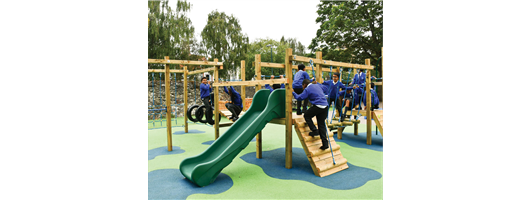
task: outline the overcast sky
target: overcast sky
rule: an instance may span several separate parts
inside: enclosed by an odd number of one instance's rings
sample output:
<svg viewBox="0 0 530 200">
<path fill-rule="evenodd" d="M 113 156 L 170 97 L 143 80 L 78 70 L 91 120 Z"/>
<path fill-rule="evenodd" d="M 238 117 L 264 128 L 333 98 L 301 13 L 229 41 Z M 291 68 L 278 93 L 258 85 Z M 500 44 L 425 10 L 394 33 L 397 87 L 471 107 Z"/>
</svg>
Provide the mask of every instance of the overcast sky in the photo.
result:
<svg viewBox="0 0 530 200">
<path fill-rule="evenodd" d="M 319 0 L 270 0 L 272 1 L 255 0 L 188 0 L 192 4 L 192 8 L 188 15 L 195 29 L 195 35 L 200 40 L 200 34 L 207 22 L 207 17 L 209 13 L 216 9 L 220 12 L 224 12 L 228 15 L 233 14 L 240 22 L 242 28 L 242 32 L 247 34 L 251 43 L 258 38 L 270 38 L 276 40 L 280 40 L 283 35 L 286 38 L 296 38 L 307 48 L 315 36 L 319 26 L 315 21 L 318 16 L 316 12 Z M 177 1 L 170 1 L 168 5 L 175 6 Z"/>
</svg>

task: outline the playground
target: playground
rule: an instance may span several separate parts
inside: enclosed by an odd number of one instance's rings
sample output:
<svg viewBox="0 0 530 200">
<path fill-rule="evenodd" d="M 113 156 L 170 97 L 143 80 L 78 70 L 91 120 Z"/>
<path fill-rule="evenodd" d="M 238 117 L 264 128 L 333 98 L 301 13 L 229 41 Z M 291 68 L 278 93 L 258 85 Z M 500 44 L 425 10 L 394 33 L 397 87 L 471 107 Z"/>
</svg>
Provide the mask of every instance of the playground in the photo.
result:
<svg viewBox="0 0 530 200">
<path fill-rule="evenodd" d="M 178 167 L 185 158 L 197 155 L 206 150 L 214 140 L 214 130 L 210 127 L 197 124 L 190 124 L 188 133 L 178 129 L 173 131 L 173 151 L 168 153 L 166 143 L 166 128 L 156 128 L 148 131 L 149 145 L 148 171 L 149 187 L 149 199 L 250 199 L 254 198 L 267 199 L 381 199 L 383 194 L 383 137 L 374 133 L 372 145 L 366 145 L 366 133 L 361 131 L 358 135 L 354 135 L 352 128 L 347 128 L 343 134 L 343 140 L 338 140 L 335 134 L 333 137 L 340 146 L 340 150 L 348 162 L 349 169 L 324 177 L 318 177 L 314 175 L 300 142 L 293 142 L 293 167 L 289 169 L 284 168 L 284 126 L 275 124 L 269 124 L 262 130 L 263 150 L 262 159 L 256 159 L 256 142 L 254 138 L 245 149 L 240 152 L 230 165 L 224 168 L 213 184 L 204 187 L 200 187 L 186 180 L 179 171 Z M 362 119 L 359 129 L 364 130 L 366 125 Z M 229 127 L 224 127 L 219 130 L 224 133 Z M 229 121 L 224 117 L 221 122 Z"/>
<path fill-rule="evenodd" d="M 181 118 L 171 119 L 171 115 L 166 115 L 164 120 L 149 120 L 149 198 L 160 199 L 211 198 L 239 198 L 241 194 L 256 195 L 255 188 L 271 187 L 269 191 L 276 191 L 259 194 L 258 198 L 296 198 L 303 197 L 298 194 L 310 187 L 325 189 L 330 193 L 307 194 L 309 199 L 321 194 L 322 198 L 332 194 L 337 198 L 347 198 L 353 196 L 357 198 L 382 198 L 382 106 L 377 110 L 370 110 L 370 78 L 367 79 L 366 90 L 367 103 L 364 110 L 344 110 L 344 114 L 349 113 L 349 120 L 340 120 L 336 118 L 334 105 L 328 109 L 329 119 L 326 124 L 330 148 L 325 150 L 318 149 L 322 144 L 319 138 L 309 136 L 309 130 L 303 117 L 293 112 L 290 88 L 293 64 L 296 59 L 308 62 L 312 69 L 313 78 L 318 82 L 322 82 L 325 64 L 329 66 L 328 72 L 339 72 L 342 76 L 342 67 L 360 70 L 372 67 L 368 59 L 364 65 L 327 61 L 321 59 L 322 52 L 317 52 L 317 58 L 309 58 L 293 55 L 290 48 L 286 52 L 285 64 L 261 63 L 260 55 L 256 55 L 254 64 L 257 80 L 249 81 L 244 80 L 213 83 L 214 96 L 219 97 L 219 86 L 261 87 L 261 85 L 279 83 L 286 84 L 286 89 L 270 90 L 259 90 L 254 94 L 250 107 L 245 106 L 238 121 L 232 122 L 227 119 L 229 112 L 222 112 L 218 97 L 214 99 L 213 117 L 213 124 L 192 122 L 188 120 L 190 113 Z M 149 59 L 149 63 L 196 64 L 212 65 L 215 67 L 199 70 L 203 72 L 213 70 L 214 80 L 218 80 L 218 71 L 223 69 L 216 59 L 212 62 L 201 62 L 170 60 L 166 57 L 164 60 Z M 285 67 L 286 78 L 261 80 L 261 67 Z M 171 84 L 169 76 L 170 72 L 183 74 L 184 83 L 187 83 L 187 75 L 198 73 L 194 71 L 188 71 L 185 65 L 182 70 L 170 69 L 170 64 L 165 64 L 165 70 L 154 70 L 148 69 L 148 73 L 165 73 L 166 86 Z M 165 87 L 166 105 L 163 109 L 154 107 L 148 111 L 172 113 L 172 102 L 179 102 L 170 98 L 170 87 Z M 292 142 L 293 128 L 300 142 Z M 184 107 L 189 107 L 187 94 L 184 93 Z M 244 77 L 245 62 L 241 61 L 241 71 Z M 377 129 L 372 132 L 372 125 Z M 366 75 L 371 78 L 369 71 Z"/>
<path fill-rule="evenodd" d="M 148 199 L 383 199 L 383 106 L 378 97 L 378 93 L 382 96 L 383 76 L 383 47 L 379 47 L 376 54 L 368 56 L 351 52 L 347 57 L 331 60 L 333 54 L 326 49 L 317 49 L 312 53 L 304 53 L 304 47 L 288 46 L 282 37 L 280 42 L 269 41 L 270 55 L 265 52 L 240 52 L 246 56 L 228 58 L 219 54 L 178 56 L 150 52 L 148 59 Z M 300 107 L 303 98 L 320 98 L 319 102 L 310 99 L 309 110 Z M 272 49 L 275 44 L 279 56 L 274 59 Z M 302 91 L 314 96 L 299 97 Z M 237 37 L 233 32 L 229 37 Z M 336 50 L 346 52 L 346 48 Z M 204 28 L 203 34 L 210 30 Z"/>
</svg>

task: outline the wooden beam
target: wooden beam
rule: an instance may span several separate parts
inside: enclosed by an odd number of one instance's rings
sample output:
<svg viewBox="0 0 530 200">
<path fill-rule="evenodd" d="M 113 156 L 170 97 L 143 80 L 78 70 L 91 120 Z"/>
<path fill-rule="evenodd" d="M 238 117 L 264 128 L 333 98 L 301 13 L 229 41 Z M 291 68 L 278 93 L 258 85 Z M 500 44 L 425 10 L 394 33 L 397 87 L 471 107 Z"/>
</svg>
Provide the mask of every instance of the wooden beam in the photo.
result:
<svg viewBox="0 0 530 200">
<path fill-rule="evenodd" d="M 246 86 L 242 85 L 244 86 L 241 86 L 241 93 L 243 108 L 243 109 L 241 110 L 246 111 Z M 241 60 L 241 75 L 240 79 L 243 81 L 245 81 L 245 68 L 246 68 L 245 64 L 245 60 Z"/>
<path fill-rule="evenodd" d="M 226 86 L 259 86 L 259 87 L 263 86 L 267 84 L 278 84 L 287 83 L 287 79 L 285 78 L 281 79 L 265 80 L 245 81 L 241 81 L 227 82 L 213 83 L 212 86 L 221 86 L 219 87 Z"/>
<path fill-rule="evenodd" d="M 277 68 L 284 69 L 285 67 L 285 65 L 284 64 L 272 63 L 262 62 L 260 63 L 261 67 Z"/>
<path fill-rule="evenodd" d="M 320 64 L 326 66 L 330 66 L 347 68 L 366 69 L 374 69 L 374 66 L 368 65 L 354 64 L 339 62 L 335 61 L 325 60 L 320 59 L 312 58 L 301 56 L 292 55 L 290 58 L 290 60 L 294 61 L 305 62 L 309 62 L 309 60 L 313 60 L 313 63 L 316 64 Z"/>
<path fill-rule="evenodd" d="M 191 75 L 210 71 L 214 71 L 218 68 L 214 67 L 210 67 L 212 68 L 208 68 L 199 70 L 192 71 L 187 73 L 189 74 L 187 75 Z"/>
<path fill-rule="evenodd" d="M 320 64 L 316 64 L 316 79 L 318 83 L 322 83 L 323 82 L 322 75 L 322 65 Z M 317 52 L 316 53 L 316 58 L 318 59 L 322 59 L 322 53 L 323 52 L 319 51 Z"/>
<path fill-rule="evenodd" d="M 184 97 L 184 110 L 187 111 L 188 105 L 188 85 L 187 70 L 187 66 L 184 66 L 184 75 L 183 73 L 184 81 L 184 87 L 183 85 L 184 91 L 183 89 Z M 188 125 L 187 121 L 188 121 L 187 115 L 188 114 L 184 113 L 184 122 L 185 128 L 184 132 L 187 133 L 188 133 Z M 177 94 L 174 95 L 177 96 Z M 175 117 L 177 117 L 176 115 Z"/>
<path fill-rule="evenodd" d="M 170 89 L 170 73 L 169 64 L 165 64 L 165 88 L 166 106 L 167 110 L 166 113 L 166 117 L 167 135 L 167 139 L 168 151 L 172 151 L 172 140 L 171 121 L 171 108 Z M 165 60 L 169 60 L 169 56 L 165 56 Z"/>
<path fill-rule="evenodd" d="M 334 68 L 331 70 L 328 68 L 323 67 L 322 70 L 322 71 L 327 72 L 331 72 L 329 71 L 334 72 L 339 72 L 339 69 L 338 68 Z"/>
<path fill-rule="evenodd" d="M 215 138 L 216 140 L 219 136 L 219 104 L 218 106 L 219 98 L 219 89 L 217 85 L 215 88 L 212 84 L 212 87 L 214 87 L 214 103 L 215 110 L 214 114 L 215 122 L 214 126 L 215 132 Z M 219 81 L 218 68 L 217 66 L 214 66 L 214 81 L 217 82 Z M 214 62 L 218 62 L 218 59 L 214 59 Z"/>
<path fill-rule="evenodd" d="M 367 115 L 366 113 L 367 121 L 366 120 L 367 128 L 367 144 L 370 145 L 372 144 L 371 138 L 372 140 L 371 129 L 372 122 L 371 105 L 371 93 L 370 95 L 371 70 L 367 70 L 366 76 L 366 88 L 365 86 L 366 92 L 366 106 L 365 104 Z M 370 59 L 365 59 L 365 61 L 366 65 L 370 65 Z"/>
<path fill-rule="evenodd" d="M 148 64 L 162 64 L 181 65 L 179 64 L 186 65 L 203 65 L 218 66 L 222 66 L 223 64 L 224 63 L 220 62 L 214 60 L 214 62 L 208 61 L 196 61 L 182 60 L 178 60 L 160 59 L 148 59 Z"/>
<path fill-rule="evenodd" d="M 232 125 L 234 123 L 232 122 L 228 122 L 224 123 L 220 123 L 219 126 L 220 127 L 227 127 Z"/>
<path fill-rule="evenodd" d="M 293 78 L 292 71 L 292 65 L 291 61 L 292 53 L 292 48 L 287 48 L 285 56 L 285 73 L 287 81 L 285 84 L 286 95 L 285 104 L 286 102 L 285 109 L 285 119 L 286 117 L 285 124 L 285 166 L 288 170 L 292 168 L 292 95 L 292 81 L 293 83 L 292 76 Z"/>
<path fill-rule="evenodd" d="M 164 69 L 148 69 L 148 73 L 164 73 L 167 71 Z M 169 72 L 172 73 L 184 73 L 184 70 L 178 70 L 170 69 Z"/>
</svg>

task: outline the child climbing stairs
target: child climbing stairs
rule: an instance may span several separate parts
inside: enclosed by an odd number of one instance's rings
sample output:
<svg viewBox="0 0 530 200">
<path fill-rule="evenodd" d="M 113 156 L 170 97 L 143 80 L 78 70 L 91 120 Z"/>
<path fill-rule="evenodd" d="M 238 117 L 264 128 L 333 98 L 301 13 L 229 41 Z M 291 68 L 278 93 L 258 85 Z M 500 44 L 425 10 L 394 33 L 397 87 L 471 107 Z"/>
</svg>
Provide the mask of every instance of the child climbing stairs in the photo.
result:
<svg viewBox="0 0 530 200">
<path fill-rule="evenodd" d="M 322 144 L 320 136 L 313 137 L 309 135 L 310 130 L 306 123 L 304 118 L 293 118 L 296 132 L 301 143 L 315 175 L 320 177 L 324 177 L 348 168 L 347 161 L 342 155 L 340 151 L 340 146 L 334 142 L 333 133 L 329 131 L 328 127 L 326 126 L 329 136 L 329 140 L 332 147 L 325 150 L 321 150 L 320 147 Z M 335 164 L 333 164 L 333 158 L 331 153 L 331 149 L 333 149 L 333 155 L 335 160 Z M 316 126 L 318 126 L 316 122 L 316 117 L 312 119 Z"/>
</svg>

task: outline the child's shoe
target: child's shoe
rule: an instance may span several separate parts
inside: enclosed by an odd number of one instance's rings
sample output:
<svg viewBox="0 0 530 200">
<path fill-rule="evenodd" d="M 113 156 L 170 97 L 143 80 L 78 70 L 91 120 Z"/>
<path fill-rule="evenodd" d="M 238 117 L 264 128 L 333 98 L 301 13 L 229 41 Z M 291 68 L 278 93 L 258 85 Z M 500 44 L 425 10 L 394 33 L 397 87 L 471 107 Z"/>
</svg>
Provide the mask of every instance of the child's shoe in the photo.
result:
<svg viewBox="0 0 530 200">
<path fill-rule="evenodd" d="M 319 136 L 318 130 L 314 130 L 310 132 L 309 135 L 313 137 L 318 136 Z"/>
</svg>

